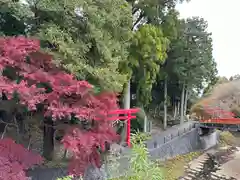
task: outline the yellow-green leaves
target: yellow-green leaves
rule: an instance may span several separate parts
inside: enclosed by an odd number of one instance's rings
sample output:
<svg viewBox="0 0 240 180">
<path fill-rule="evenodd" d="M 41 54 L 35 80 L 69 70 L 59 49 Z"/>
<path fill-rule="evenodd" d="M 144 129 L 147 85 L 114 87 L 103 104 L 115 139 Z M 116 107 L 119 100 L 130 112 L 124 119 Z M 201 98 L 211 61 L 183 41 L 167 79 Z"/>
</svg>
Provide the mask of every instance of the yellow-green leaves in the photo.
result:
<svg viewBox="0 0 240 180">
<path fill-rule="evenodd" d="M 132 39 L 132 43 L 130 47 L 130 52 L 129 63 L 134 73 L 135 82 L 137 82 L 137 99 L 138 103 L 147 105 L 150 101 L 152 85 L 156 80 L 157 74 L 159 73 L 160 65 L 163 64 L 167 56 L 167 50 L 169 43 L 168 39 L 164 36 L 162 31 L 159 27 L 152 25 L 144 25 L 138 29 L 135 33 Z"/>
<path fill-rule="evenodd" d="M 148 179 L 155 180 L 163 180 L 162 171 L 162 169 L 157 165 L 159 164 L 155 163 L 149 159 L 149 154 L 147 149 L 144 144 L 144 139 L 148 138 L 147 137 L 147 135 L 138 133 L 138 134 L 133 135 L 132 139 L 133 146 L 132 150 L 131 163 L 131 168 L 132 176 L 127 178 L 129 180 L 144 180 Z"/>
</svg>

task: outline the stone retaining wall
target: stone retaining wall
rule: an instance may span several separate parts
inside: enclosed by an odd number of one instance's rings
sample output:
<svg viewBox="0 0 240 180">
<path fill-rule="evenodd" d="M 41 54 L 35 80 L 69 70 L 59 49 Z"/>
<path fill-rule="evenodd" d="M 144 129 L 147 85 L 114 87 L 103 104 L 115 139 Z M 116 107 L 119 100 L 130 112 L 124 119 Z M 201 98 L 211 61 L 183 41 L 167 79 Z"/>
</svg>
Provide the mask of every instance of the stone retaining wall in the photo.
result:
<svg viewBox="0 0 240 180">
<path fill-rule="evenodd" d="M 206 149 L 206 144 L 211 138 L 211 146 L 216 145 L 217 141 L 217 136 L 211 134 L 205 137 L 200 137 L 198 133 L 198 129 L 193 122 L 189 122 L 183 125 L 174 127 L 160 135 L 159 136 L 155 136 L 150 140 L 146 142 L 146 146 L 148 147 L 151 159 L 156 160 L 163 160 L 174 157 L 178 155 L 185 154 L 193 151 L 197 151 L 202 149 Z M 106 171 L 108 177 L 118 177 L 118 176 L 126 173 L 129 169 L 129 158 L 131 154 L 130 150 L 126 148 L 122 151 L 122 155 L 118 162 L 119 166 L 117 168 L 114 164 L 112 168 L 111 166 L 105 167 Z M 63 176 L 66 174 L 66 170 L 62 171 L 62 175 L 59 174 L 60 170 L 55 169 L 49 170 L 40 170 L 32 171 L 31 174 L 33 176 L 33 180 L 55 180 L 56 174 L 59 178 L 59 176 Z M 46 173 L 48 177 L 44 177 L 45 171 Z"/>
<path fill-rule="evenodd" d="M 178 155 L 184 154 L 195 151 L 201 150 L 203 146 L 203 140 L 200 140 L 200 136 L 198 134 L 198 128 L 194 128 L 189 131 L 182 134 L 176 137 L 172 137 L 166 138 L 165 142 L 161 144 L 159 143 L 157 147 L 150 149 L 149 150 L 150 158 L 153 160 L 165 160 L 174 157 Z M 123 155 L 118 161 L 119 167 L 115 168 L 114 170 L 110 170 L 110 172 L 108 172 L 109 177 L 116 177 L 125 173 L 129 170 L 129 155 Z"/>
<path fill-rule="evenodd" d="M 163 160 L 174 157 L 178 155 L 185 154 L 194 151 L 196 151 L 202 148 L 202 146 L 199 135 L 198 134 L 198 129 L 196 128 L 193 129 L 179 136 L 168 141 L 160 146 L 156 148 L 150 149 L 149 152 L 151 156 L 152 159 L 156 159 Z"/>
</svg>

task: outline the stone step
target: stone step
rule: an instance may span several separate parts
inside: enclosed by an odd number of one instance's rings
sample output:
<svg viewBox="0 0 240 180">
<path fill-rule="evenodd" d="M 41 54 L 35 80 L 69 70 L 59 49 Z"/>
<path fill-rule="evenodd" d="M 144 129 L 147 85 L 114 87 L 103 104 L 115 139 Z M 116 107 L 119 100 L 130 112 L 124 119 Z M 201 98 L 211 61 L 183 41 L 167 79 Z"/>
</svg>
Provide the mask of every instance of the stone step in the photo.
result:
<svg viewBox="0 0 240 180">
<path fill-rule="evenodd" d="M 230 179 L 232 178 L 222 174 L 218 174 L 217 172 L 211 172 L 211 176 L 213 177 L 225 179 L 228 180 L 226 179 Z"/>
<path fill-rule="evenodd" d="M 183 180 L 192 180 L 192 177 L 187 176 L 183 178 L 185 179 Z"/>
<path fill-rule="evenodd" d="M 211 179 L 214 180 L 219 180 L 219 177 L 211 176 Z"/>
<path fill-rule="evenodd" d="M 195 178 L 196 175 L 194 174 L 188 174 L 188 177 Z"/>
<path fill-rule="evenodd" d="M 215 177 L 219 177 L 220 175 L 215 172 L 211 172 L 211 175 Z"/>
<path fill-rule="evenodd" d="M 202 164 L 204 164 L 208 159 L 204 160 L 198 160 L 196 161 Z"/>
<path fill-rule="evenodd" d="M 186 172 L 189 173 L 197 173 L 201 170 L 195 169 L 187 169 Z"/>
<path fill-rule="evenodd" d="M 194 169 L 198 171 L 202 171 L 203 170 L 203 166 L 198 166 L 194 168 Z"/>
</svg>

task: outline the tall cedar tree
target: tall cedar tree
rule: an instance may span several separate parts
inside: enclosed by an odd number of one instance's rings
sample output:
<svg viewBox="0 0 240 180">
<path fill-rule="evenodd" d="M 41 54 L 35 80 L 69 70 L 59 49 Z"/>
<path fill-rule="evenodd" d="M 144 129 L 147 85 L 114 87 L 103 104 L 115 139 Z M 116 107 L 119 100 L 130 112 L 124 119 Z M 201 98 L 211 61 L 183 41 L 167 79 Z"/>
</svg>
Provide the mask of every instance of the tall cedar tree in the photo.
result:
<svg viewBox="0 0 240 180">
<path fill-rule="evenodd" d="M 103 146 L 106 142 L 111 143 L 118 138 L 114 130 L 110 121 L 105 118 L 110 110 L 118 109 L 117 99 L 114 93 L 110 92 L 105 92 L 97 94 L 94 93 L 94 87 L 87 82 L 76 80 L 72 75 L 67 73 L 55 65 L 52 61 L 51 56 L 40 52 L 40 42 L 37 40 L 29 39 L 22 37 L 6 37 L 0 39 L 0 66 L 3 76 L 0 77 L 0 91 L 7 96 L 8 100 L 16 100 L 17 104 L 26 106 L 29 111 L 39 112 L 39 104 L 41 107 L 41 111 L 45 117 L 50 118 L 54 121 L 65 120 L 78 119 L 79 124 L 70 127 L 63 138 L 62 142 L 67 149 L 73 152 L 73 156 L 69 168 L 69 173 L 78 175 L 82 174 L 89 163 L 93 164 L 100 168 L 101 160 L 100 152 L 106 151 Z M 3 73 L 7 70 L 11 71 L 11 77 Z M 86 121 L 88 125 L 86 128 Z"/>
</svg>

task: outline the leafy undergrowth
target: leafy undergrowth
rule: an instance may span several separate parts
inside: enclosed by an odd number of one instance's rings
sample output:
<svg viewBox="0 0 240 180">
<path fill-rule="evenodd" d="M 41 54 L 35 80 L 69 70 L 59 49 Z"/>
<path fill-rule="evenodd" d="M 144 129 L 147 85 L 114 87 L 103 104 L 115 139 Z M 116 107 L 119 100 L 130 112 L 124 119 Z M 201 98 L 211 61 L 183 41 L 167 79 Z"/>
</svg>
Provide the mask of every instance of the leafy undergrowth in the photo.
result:
<svg viewBox="0 0 240 180">
<path fill-rule="evenodd" d="M 189 162 L 198 157 L 201 155 L 201 152 L 193 152 L 183 155 L 179 155 L 172 159 L 166 161 L 162 163 L 161 163 L 163 167 L 163 174 L 164 180 L 175 180 L 179 178 L 179 177 L 184 175 L 184 166 L 186 166 Z"/>
<path fill-rule="evenodd" d="M 128 171 L 122 176 L 117 178 L 112 178 L 109 180 L 147 180 L 145 179 L 154 180 L 164 180 L 162 168 L 158 162 L 153 162 L 155 161 L 150 160 L 147 148 L 145 146 L 144 141 L 149 138 L 149 135 L 147 134 L 136 133 L 131 137 L 132 147 L 132 153 L 130 159 L 130 167 Z M 113 170 L 118 170 L 120 164 L 117 162 L 115 158 L 113 158 L 111 163 L 113 163 L 113 168 L 114 169 L 110 168 L 111 166 L 108 167 L 110 171 Z M 62 178 L 57 179 L 59 180 L 72 180 L 73 178 L 69 176 Z"/>
<path fill-rule="evenodd" d="M 67 176 L 65 177 L 59 178 L 56 180 L 72 180 L 74 178 L 71 176 Z M 83 178 L 81 177 L 76 180 L 83 180 Z"/>
<path fill-rule="evenodd" d="M 132 152 L 130 160 L 130 166 L 129 171 L 123 176 L 118 178 L 114 178 L 110 180 L 147 180 L 145 179 L 154 180 L 163 180 L 162 168 L 160 167 L 159 163 L 150 160 L 147 148 L 145 147 L 144 140 L 148 139 L 150 137 L 146 134 L 142 134 L 138 133 L 132 136 Z"/>
<path fill-rule="evenodd" d="M 233 136 L 233 134 L 227 131 L 222 131 L 224 132 L 220 132 L 219 143 L 220 146 L 233 146 L 237 145 L 237 141 L 236 137 Z"/>
</svg>

